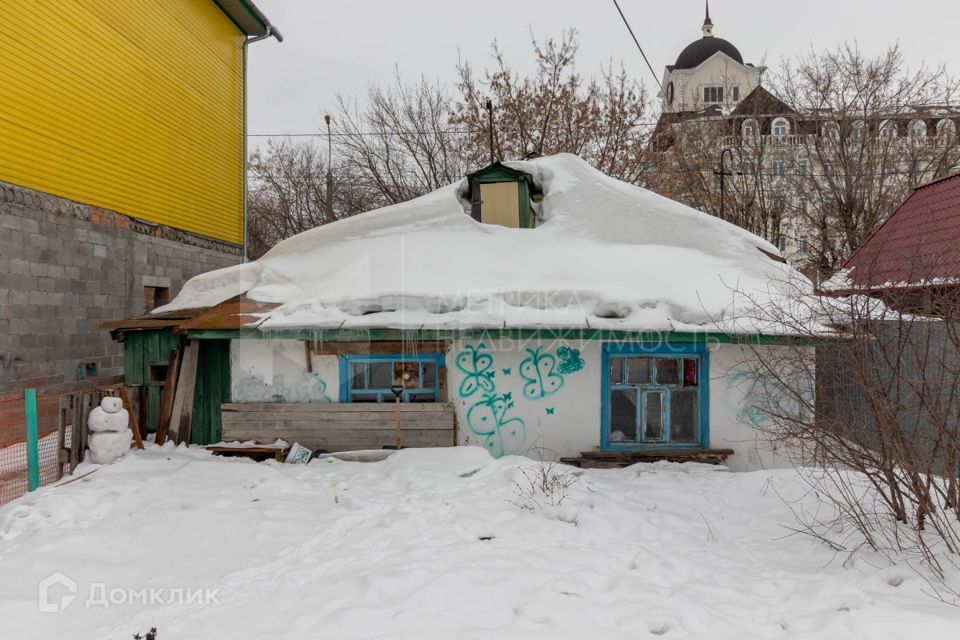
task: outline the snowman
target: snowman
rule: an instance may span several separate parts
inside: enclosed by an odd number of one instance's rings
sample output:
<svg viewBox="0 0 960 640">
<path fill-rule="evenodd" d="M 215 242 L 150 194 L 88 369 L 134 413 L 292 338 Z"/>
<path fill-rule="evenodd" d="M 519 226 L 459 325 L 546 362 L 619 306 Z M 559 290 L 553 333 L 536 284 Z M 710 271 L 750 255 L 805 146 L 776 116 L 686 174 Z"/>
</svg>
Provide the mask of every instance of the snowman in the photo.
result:
<svg viewBox="0 0 960 640">
<path fill-rule="evenodd" d="M 88 416 L 88 428 L 90 432 L 88 443 L 91 461 L 97 464 L 110 464 L 129 450 L 132 439 L 132 433 L 128 425 L 129 415 L 123 406 L 122 399 L 115 397 L 104 397 L 99 406 L 94 408 Z"/>
</svg>

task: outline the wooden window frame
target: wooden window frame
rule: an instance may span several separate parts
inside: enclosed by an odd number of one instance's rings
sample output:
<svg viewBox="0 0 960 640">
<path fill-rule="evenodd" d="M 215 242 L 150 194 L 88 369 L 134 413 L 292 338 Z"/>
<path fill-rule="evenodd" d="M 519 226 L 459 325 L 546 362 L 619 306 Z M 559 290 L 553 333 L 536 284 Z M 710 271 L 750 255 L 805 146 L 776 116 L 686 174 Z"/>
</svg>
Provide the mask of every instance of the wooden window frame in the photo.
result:
<svg viewBox="0 0 960 640">
<path fill-rule="evenodd" d="M 706 344 L 668 343 L 664 344 L 626 343 L 605 343 L 602 348 L 601 413 L 601 450 L 606 451 L 638 451 L 656 449 L 700 449 L 709 447 L 709 352 Z M 677 359 L 695 359 L 697 363 L 697 405 L 699 428 L 697 441 L 692 443 L 672 442 L 670 438 L 670 386 L 657 383 L 655 365 L 649 384 L 621 385 L 611 383 L 610 372 L 612 359 L 640 357 L 656 360 Z M 645 420 L 637 420 L 637 441 L 625 442 L 610 442 L 611 412 L 611 392 L 625 389 L 635 389 L 638 395 L 637 414 L 645 418 L 645 407 L 641 399 L 645 392 L 665 390 L 663 397 L 664 416 L 663 437 L 660 442 L 643 442 L 641 431 Z"/>
<path fill-rule="evenodd" d="M 414 354 L 404 353 L 396 354 L 358 354 L 340 355 L 339 360 L 340 390 L 340 402 L 345 403 L 364 402 L 359 400 L 354 400 L 354 395 L 377 395 L 376 403 L 394 402 L 395 396 L 388 387 L 365 387 L 357 390 L 352 387 L 353 379 L 352 370 L 354 364 L 389 363 L 393 365 L 415 363 L 420 363 L 419 378 L 423 378 L 422 363 L 433 363 L 436 368 L 436 378 L 432 387 L 421 387 L 406 389 L 402 392 L 401 402 L 409 403 L 413 395 L 433 393 L 433 403 L 442 402 L 441 395 L 443 384 L 441 379 L 444 374 L 444 355 L 440 353 Z M 369 369 L 365 368 L 365 378 L 369 384 Z"/>
</svg>

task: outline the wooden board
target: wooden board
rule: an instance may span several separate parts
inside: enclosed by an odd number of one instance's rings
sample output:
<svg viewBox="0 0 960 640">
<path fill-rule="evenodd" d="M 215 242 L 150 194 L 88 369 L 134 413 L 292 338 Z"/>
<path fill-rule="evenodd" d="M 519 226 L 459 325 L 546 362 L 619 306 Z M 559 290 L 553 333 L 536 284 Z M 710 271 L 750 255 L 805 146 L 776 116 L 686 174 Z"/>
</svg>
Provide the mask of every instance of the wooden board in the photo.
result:
<svg viewBox="0 0 960 640">
<path fill-rule="evenodd" d="M 137 417 L 132 406 L 128 392 L 125 386 L 121 386 L 119 391 L 124 409 L 128 412 L 129 428 L 133 434 L 134 440 L 138 449 L 144 449 L 144 446 Z"/>
<path fill-rule="evenodd" d="M 171 440 L 178 444 L 182 442 L 189 443 L 190 432 L 193 408 L 199 349 L 199 342 L 193 339 L 187 346 L 180 367 L 178 380 L 168 433 Z"/>
<path fill-rule="evenodd" d="M 69 472 L 71 475 L 80 461 L 81 451 L 82 446 L 81 441 L 81 395 L 70 395 L 70 408 L 69 412 L 71 425 L 71 439 L 69 465 Z"/>
<path fill-rule="evenodd" d="M 155 443 L 161 445 L 166 441 L 172 413 L 179 369 L 180 355 L 180 349 L 172 349 L 170 353 L 166 377 L 164 382 L 162 399 L 155 438 Z"/>
<path fill-rule="evenodd" d="M 406 342 L 396 341 L 331 342 L 311 341 L 307 340 L 307 345 L 311 352 L 317 355 L 358 355 L 381 354 L 399 354 L 410 353 L 412 349 L 421 354 L 430 353 L 446 353 L 448 343 L 443 341 L 410 341 Z"/>
<path fill-rule="evenodd" d="M 273 412 L 278 411 L 301 412 L 314 414 L 337 413 L 360 413 L 371 412 L 392 415 L 395 410 L 395 406 L 393 402 L 383 403 L 227 403 L 222 405 L 222 411 L 227 412 L 239 411 L 252 412 Z M 449 403 L 404 403 L 399 406 L 403 414 L 411 413 L 416 414 L 433 412 L 438 413 L 447 413 L 453 411 L 453 405 Z"/>
<path fill-rule="evenodd" d="M 583 452 L 579 458 L 560 458 L 562 463 L 583 468 L 620 468 L 643 462 L 650 462 L 665 461 L 682 463 L 691 462 L 719 465 L 724 464 L 727 458 L 735 453 L 731 449 L 696 449 L 674 450 L 654 450 L 627 452 Z"/>
<path fill-rule="evenodd" d="M 224 441 L 253 441 L 259 443 L 272 443 L 279 438 L 289 442 L 297 442 L 311 449 L 322 449 L 332 452 L 366 449 L 378 449 L 396 444 L 396 415 L 397 407 L 394 403 L 372 404 L 292 404 L 281 403 L 277 404 L 224 404 L 222 408 L 223 436 Z M 400 404 L 401 445 L 408 447 L 438 447 L 454 445 L 454 407 L 448 403 L 426 404 Z"/>
</svg>

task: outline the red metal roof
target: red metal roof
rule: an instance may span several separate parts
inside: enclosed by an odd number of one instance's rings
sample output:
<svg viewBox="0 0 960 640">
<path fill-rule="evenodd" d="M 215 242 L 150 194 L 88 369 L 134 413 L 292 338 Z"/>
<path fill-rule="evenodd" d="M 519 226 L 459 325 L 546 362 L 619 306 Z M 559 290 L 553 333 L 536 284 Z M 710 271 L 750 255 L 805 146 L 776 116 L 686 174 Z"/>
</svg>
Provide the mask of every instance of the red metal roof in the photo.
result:
<svg viewBox="0 0 960 640">
<path fill-rule="evenodd" d="M 907 288 L 960 283 L 960 173 L 917 187 L 898 209 L 879 227 L 851 257 L 844 266 L 851 289 L 882 289 Z M 835 289 L 846 289 L 837 281 Z"/>
</svg>

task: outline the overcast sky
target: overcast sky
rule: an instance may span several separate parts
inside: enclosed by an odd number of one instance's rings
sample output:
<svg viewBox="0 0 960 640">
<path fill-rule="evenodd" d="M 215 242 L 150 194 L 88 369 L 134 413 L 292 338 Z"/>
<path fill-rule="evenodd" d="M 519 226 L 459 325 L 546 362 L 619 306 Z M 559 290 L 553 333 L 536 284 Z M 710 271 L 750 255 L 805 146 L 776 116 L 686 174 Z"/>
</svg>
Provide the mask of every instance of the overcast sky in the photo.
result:
<svg viewBox="0 0 960 640">
<path fill-rule="evenodd" d="M 269 40 L 251 45 L 249 67 L 249 133 L 256 134 L 315 133 L 323 123 L 323 115 L 337 94 L 363 97 L 369 84 L 389 82 L 396 66 L 411 80 L 423 74 L 430 80 L 453 81 L 458 52 L 481 69 L 489 63 L 490 44 L 495 38 L 515 68 L 527 72 L 532 66 L 529 31 L 540 37 L 559 35 L 564 28 L 575 27 L 580 35 L 579 67 L 584 75 L 592 74 L 611 58 L 623 61 L 626 69 L 655 93 L 655 84 L 610 0 L 488 0 L 481 2 L 457 0 L 256 0 L 257 4 L 286 37 L 283 43 Z M 877 52 L 899 40 L 909 66 L 946 64 L 952 73 L 959 73 L 957 26 L 960 22 L 960 1 L 946 0 L 713 0 L 710 7 L 716 35 L 735 43 L 747 62 L 775 67 L 785 57 L 832 46 L 844 40 L 856 40 L 864 52 Z M 703 16 L 703 0 L 619 0 L 624 11 L 659 77 L 686 44 L 699 37 Z"/>
</svg>

